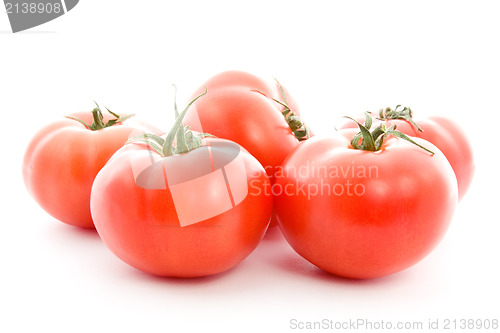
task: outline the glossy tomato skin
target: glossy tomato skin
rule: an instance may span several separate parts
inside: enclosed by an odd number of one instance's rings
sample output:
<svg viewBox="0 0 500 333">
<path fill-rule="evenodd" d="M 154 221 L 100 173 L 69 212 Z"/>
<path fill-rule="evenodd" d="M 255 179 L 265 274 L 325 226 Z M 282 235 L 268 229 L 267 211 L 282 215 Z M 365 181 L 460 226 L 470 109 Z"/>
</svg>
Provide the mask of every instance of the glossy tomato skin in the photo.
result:
<svg viewBox="0 0 500 333">
<path fill-rule="evenodd" d="M 60 120 L 49 124 L 36 133 L 27 148 L 23 162 L 23 176 L 27 189 L 41 207 L 53 217 L 67 224 L 84 228 L 94 228 L 90 210 L 90 196 L 92 183 L 97 174 L 114 152 L 124 145 L 132 133 L 144 132 L 147 126 L 127 120 L 123 123 L 95 131 L 90 130 L 80 123 L 72 119 L 63 118 Z M 92 114 L 88 112 L 78 112 L 71 115 L 84 121 L 88 124 L 92 123 Z M 107 114 L 104 114 L 104 121 L 115 118 Z M 153 130 L 149 126 L 147 130 Z"/>
<path fill-rule="evenodd" d="M 465 133 L 460 126 L 450 119 L 442 117 L 427 117 L 416 122 L 423 131 L 416 130 L 414 126 L 405 120 L 390 120 L 389 122 L 396 125 L 398 130 L 413 136 L 421 138 L 432 143 L 442 151 L 450 163 L 455 173 L 457 179 L 458 185 L 459 200 L 461 200 L 467 192 L 472 181 L 475 170 L 475 166 L 473 153 L 471 145 Z"/>
<path fill-rule="evenodd" d="M 224 89 L 213 90 L 198 100 L 189 110 L 184 119 L 184 124 L 189 126 L 196 131 L 209 133 L 218 137 L 234 141 L 242 146 L 263 165 L 269 176 L 273 179 L 275 168 L 281 164 L 288 154 L 298 146 L 299 142 L 295 137 L 282 115 L 275 107 L 272 101 L 260 94 L 246 90 L 231 87 Z"/>
<path fill-rule="evenodd" d="M 417 142 L 436 152 L 434 156 L 405 141 L 395 138 L 387 139 L 381 151 L 373 152 L 351 149 L 349 140 L 358 130 L 341 130 L 342 135 L 326 138 L 313 138 L 303 143 L 285 162 L 282 176 L 278 178 L 273 193 L 277 193 L 275 204 L 280 227 L 289 244 L 302 256 L 315 265 L 331 273 L 341 276 L 360 279 L 381 277 L 406 269 L 421 260 L 437 245 L 444 235 L 452 218 L 457 201 L 457 185 L 452 168 L 442 153 L 429 142 L 414 137 Z"/>
<path fill-rule="evenodd" d="M 126 263 L 140 270 L 157 276 L 180 277 L 200 277 L 220 273 L 233 267 L 249 255 L 258 245 L 268 226 L 272 209 L 272 195 L 263 189 L 271 184 L 262 166 L 246 150 L 240 149 L 236 164 L 223 164 L 231 193 L 231 203 L 227 199 L 227 188 L 214 162 L 207 163 L 201 159 L 208 144 L 212 147 L 210 156 L 214 156 L 213 145 L 228 140 L 204 139 L 204 146 L 184 154 L 162 157 L 141 144 L 128 144 L 117 152 L 99 173 L 93 185 L 91 201 L 92 213 L 98 233 L 111 251 Z M 141 169 L 152 168 L 145 181 L 149 186 L 139 184 Z M 201 169 L 215 165 L 214 169 L 199 178 Z M 184 179 L 172 186 L 173 177 Z"/>
<path fill-rule="evenodd" d="M 471 184 L 475 170 L 475 165 L 472 147 L 466 135 L 466 132 L 455 122 L 449 118 L 435 116 L 413 120 L 423 130 L 418 132 L 417 128 L 408 121 L 400 119 L 392 119 L 386 121 L 388 126 L 396 125 L 397 130 L 402 132 L 410 136 L 420 138 L 430 142 L 436 146 L 447 158 L 453 169 L 457 179 L 458 187 L 459 201 L 463 198 L 467 192 Z M 340 128 L 357 128 L 356 124 L 352 122 L 345 122 Z M 375 121 L 374 126 L 380 123 L 380 121 Z"/>
</svg>

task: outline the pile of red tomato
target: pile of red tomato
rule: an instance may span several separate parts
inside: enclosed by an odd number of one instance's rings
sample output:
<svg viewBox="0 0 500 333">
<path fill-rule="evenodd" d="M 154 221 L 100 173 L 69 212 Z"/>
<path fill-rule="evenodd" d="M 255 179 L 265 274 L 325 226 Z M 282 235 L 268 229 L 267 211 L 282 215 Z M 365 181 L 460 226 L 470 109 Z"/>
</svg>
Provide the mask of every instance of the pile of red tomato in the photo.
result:
<svg viewBox="0 0 500 333">
<path fill-rule="evenodd" d="M 136 268 L 155 275 L 177 277 L 196 277 L 216 274 L 232 268 L 248 256 L 258 245 L 269 227 L 277 225 L 292 248 L 311 263 L 333 274 L 353 278 L 374 278 L 394 273 L 412 266 L 433 250 L 445 234 L 458 202 L 465 194 L 472 180 L 474 165 L 471 147 L 460 128 L 448 118 L 414 119 L 411 109 L 398 106 L 353 118 L 325 137 L 315 136 L 301 118 L 298 106 L 288 91 L 277 81 L 271 83 L 246 72 L 228 71 L 212 77 L 195 91 L 188 106 L 180 112 L 175 106 L 175 124 L 166 134 L 151 125 L 138 122 L 135 117 L 102 111 L 98 106 L 90 112 L 72 114 L 41 129 L 28 146 L 23 163 L 23 175 L 28 190 L 43 209 L 58 220 L 78 227 L 95 228 L 107 247 L 123 261 Z"/>
</svg>

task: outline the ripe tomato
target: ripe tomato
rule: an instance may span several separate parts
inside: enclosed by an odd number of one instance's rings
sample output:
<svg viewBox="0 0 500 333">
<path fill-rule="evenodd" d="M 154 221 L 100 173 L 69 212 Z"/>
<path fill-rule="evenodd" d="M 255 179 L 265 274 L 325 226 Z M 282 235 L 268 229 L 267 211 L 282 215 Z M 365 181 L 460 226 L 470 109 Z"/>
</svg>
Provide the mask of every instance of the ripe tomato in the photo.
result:
<svg viewBox="0 0 500 333">
<path fill-rule="evenodd" d="M 297 104 L 285 88 L 277 82 L 271 84 L 251 74 L 239 71 L 228 71 L 219 74 L 207 80 L 203 86 L 196 90 L 193 96 L 197 95 L 205 88 L 209 91 L 203 98 L 199 99 L 187 113 L 183 123 L 196 131 L 210 133 L 218 137 L 227 139 L 236 142 L 249 151 L 264 167 L 273 184 L 274 174 L 288 154 L 296 148 L 300 142 L 310 137 L 310 131 L 300 118 Z M 274 214 L 271 226 L 277 225 Z M 283 101 L 282 105 L 276 101 Z"/>
<path fill-rule="evenodd" d="M 205 84 L 196 91 L 194 95 L 198 95 L 206 87 L 208 92 L 203 98 L 199 99 L 187 113 L 183 123 L 196 131 L 210 133 L 218 137 L 227 139 L 236 142 L 246 149 L 261 162 L 269 176 L 273 179 L 275 170 L 290 152 L 296 148 L 300 140 L 306 139 L 308 134 L 303 123 L 298 126 L 299 133 L 296 137 L 297 128 L 291 128 L 282 112 L 286 112 L 285 107 L 272 99 L 284 102 L 295 115 L 297 107 L 292 98 L 280 84 L 276 83 L 273 87 L 261 79 L 251 74 L 238 71 L 227 71 L 210 78 Z M 284 98 L 281 92 L 282 87 Z"/>
<path fill-rule="evenodd" d="M 472 181 L 475 169 L 474 159 L 471 145 L 465 133 L 458 124 L 451 119 L 437 116 L 419 119 L 412 118 L 412 111 L 408 108 L 401 109 L 398 105 L 394 110 L 388 108 L 380 110 L 379 117 L 386 120 L 388 126 L 396 125 L 397 130 L 413 137 L 421 138 L 432 143 L 446 156 L 452 167 L 457 179 L 458 185 L 459 201 L 463 198 L 469 188 Z M 345 128 L 355 126 L 352 122 L 342 124 L 341 128 Z"/>
<path fill-rule="evenodd" d="M 55 218 L 70 225 L 87 228 L 94 228 L 90 210 L 90 196 L 92 183 L 98 172 L 115 151 L 124 145 L 132 132 L 137 131 L 143 132 L 147 126 L 134 122 L 126 116 L 122 117 L 116 114 L 103 114 L 98 107 L 91 112 L 83 112 L 73 113 L 70 117 L 75 119 L 63 118 L 42 128 L 33 138 L 27 148 L 23 163 L 23 177 L 28 190 L 41 207 L 48 213 Z"/>
<path fill-rule="evenodd" d="M 182 113 L 165 139 L 154 135 L 144 136 L 141 142 L 130 143 L 118 150 L 98 174 L 93 185 L 91 199 L 91 209 L 97 231 L 108 248 L 121 259 L 133 267 L 154 275 L 176 277 L 197 277 L 220 273 L 236 265 L 249 255 L 258 245 L 268 226 L 272 210 L 272 195 L 265 193 L 264 188 L 271 185 L 264 169 L 256 159 L 234 142 L 222 139 L 208 138 L 201 139 L 199 135 L 181 126 Z M 176 135 L 176 147 L 172 145 Z"/>
<path fill-rule="evenodd" d="M 284 162 L 283 171 L 277 179 L 273 192 L 276 196 L 275 205 L 280 227 L 289 244 L 302 256 L 315 265 L 334 274 L 351 278 L 374 278 L 394 273 L 410 267 L 426 256 L 441 240 L 452 218 L 457 202 L 457 185 L 452 168 L 443 154 L 434 145 L 420 138 L 412 138 L 414 142 L 433 151 L 433 155 L 414 145 L 388 134 L 383 142 L 375 141 L 378 151 L 354 149 L 351 141 L 358 131 L 354 129 L 344 129 L 332 137 L 322 138 L 314 137 L 300 145 Z M 354 141 L 361 140 L 359 134 Z"/>
</svg>

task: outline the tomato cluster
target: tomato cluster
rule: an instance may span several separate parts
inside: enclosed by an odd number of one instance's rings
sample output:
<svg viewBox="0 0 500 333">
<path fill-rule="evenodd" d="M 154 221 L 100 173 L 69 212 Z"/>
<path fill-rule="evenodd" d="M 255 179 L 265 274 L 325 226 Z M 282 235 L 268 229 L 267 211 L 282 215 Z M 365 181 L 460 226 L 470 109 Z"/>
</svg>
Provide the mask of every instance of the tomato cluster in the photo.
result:
<svg viewBox="0 0 500 333">
<path fill-rule="evenodd" d="M 472 180 L 474 165 L 471 146 L 458 126 L 447 118 L 414 119 L 410 108 L 383 109 L 377 114 L 365 113 L 364 119 L 347 118 L 351 121 L 326 137 L 314 136 L 301 117 L 296 101 L 278 81 L 266 81 L 254 75 L 238 71 L 227 71 L 212 77 L 194 92 L 190 103 L 180 112 L 175 108 L 175 121 L 170 131 L 164 133 L 152 126 L 133 120 L 132 115 L 104 114 L 98 106 L 90 113 L 73 114 L 41 129 L 28 146 L 23 163 L 23 175 L 27 188 L 41 207 L 58 220 L 74 226 L 96 229 L 105 244 L 119 258 L 135 268 L 158 276 L 195 277 L 216 274 L 232 268 L 248 256 L 257 246 L 270 226 L 277 225 L 292 248 L 309 262 L 333 274 L 353 278 L 376 278 L 406 269 L 424 258 L 442 239 L 453 216 L 457 203 L 465 194 Z"/>
</svg>

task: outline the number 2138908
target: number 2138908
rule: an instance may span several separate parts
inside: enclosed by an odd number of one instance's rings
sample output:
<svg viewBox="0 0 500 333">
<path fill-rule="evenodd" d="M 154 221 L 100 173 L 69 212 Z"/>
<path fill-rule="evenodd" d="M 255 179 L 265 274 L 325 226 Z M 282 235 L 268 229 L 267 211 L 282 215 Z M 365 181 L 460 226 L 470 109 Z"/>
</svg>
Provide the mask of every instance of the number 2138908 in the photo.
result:
<svg viewBox="0 0 500 333">
<path fill-rule="evenodd" d="M 46 13 L 44 14 L 49 14 L 53 13 L 58 14 L 62 12 L 63 10 L 61 3 L 32 3 L 28 2 L 20 3 L 11 3 L 7 2 L 5 5 L 7 14 L 33 14 L 37 13 L 40 14 Z"/>
<path fill-rule="evenodd" d="M 452 330 L 460 329 L 461 330 L 481 329 L 488 330 L 499 330 L 499 323 L 498 319 L 445 319 L 443 329 Z"/>
</svg>

